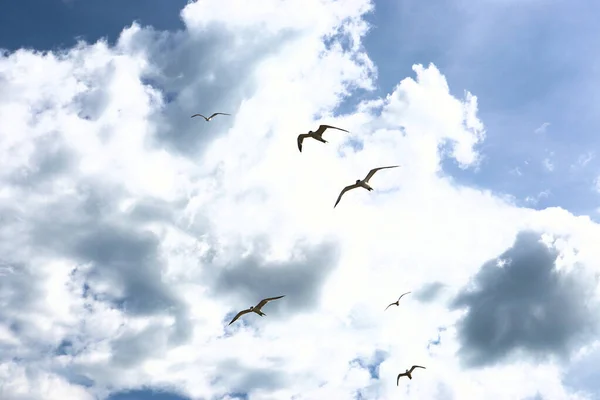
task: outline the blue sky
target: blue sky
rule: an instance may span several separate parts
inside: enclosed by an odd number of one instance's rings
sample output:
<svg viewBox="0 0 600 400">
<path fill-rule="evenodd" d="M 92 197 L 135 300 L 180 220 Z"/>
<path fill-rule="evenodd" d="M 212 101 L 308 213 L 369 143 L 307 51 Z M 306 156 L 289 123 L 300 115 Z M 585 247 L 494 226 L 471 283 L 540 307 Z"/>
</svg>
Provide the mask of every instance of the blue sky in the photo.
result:
<svg viewBox="0 0 600 400">
<path fill-rule="evenodd" d="M 580 350 L 597 326 L 587 320 L 597 275 L 597 254 L 600 160 L 598 156 L 600 57 L 597 48 L 599 4 L 581 0 L 432 0 L 374 1 L 374 12 L 361 16 L 364 0 L 348 0 L 346 11 L 325 0 L 328 19 L 286 3 L 294 15 L 267 18 L 265 9 L 233 9 L 234 0 L 215 11 L 187 5 L 187 0 L 17 0 L 0 5 L 0 49 L 68 50 L 82 38 L 89 44 L 106 37 L 110 47 L 85 47 L 82 62 L 74 51 L 56 65 L 37 57 L 0 56 L 0 118 L 1 181 L 10 191 L 0 193 L 0 237 L 19 254 L 0 258 L 0 302 L 9 312 L 0 312 L 0 374 L 33 387 L 46 387 L 31 376 L 63 376 L 55 395 L 85 398 L 87 388 L 94 387 L 109 400 L 189 400 L 185 391 L 216 400 L 254 398 L 293 389 L 284 358 L 293 358 L 293 375 L 311 400 L 353 393 L 356 398 L 379 399 L 397 389 L 411 398 L 449 398 L 450 385 L 438 366 L 398 389 L 395 378 L 412 356 L 460 369 L 449 354 L 457 348 L 462 369 L 504 365 L 505 359 L 537 363 L 540 373 L 528 383 L 519 369 L 482 372 L 476 388 L 453 387 L 455 399 L 485 387 L 504 400 L 527 392 L 533 399 L 545 390 L 562 391 L 564 400 L 577 391 L 597 392 L 599 350 L 559 370 L 553 363 Z M 377 175 L 381 200 L 344 200 L 334 216 L 319 207 L 349 174 L 364 174 L 367 165 L 400 159 L 405 171 Z M 477 96 L 477 118 L 485 124 L 486 138 L 471 149 L 472 130 L 462 127 L 458 140 L 470 155 L 478 150 L 482 163 L 459 168 L 458 156 L 437 157 L 436 148 L 452 137 L 446 115 L 463 111 L 460 121 L 469 119 L 465 90 Z M 352 131 L 349 141 L 328 133 L 329 147 L 306 144 L 299 160 L 293 139 L 290 152 L 276 155 L 287 140 L 282 133 L 325 110 Z M 355 61 L 362 50 L 328 48 L 318 55 L 322 32 L 341 27 L 359 35 L 362 19 L 371 26 L 361 43 L 377 70 L 374 91 L 357 90 L 345 99 L 339 94 L 347 84 L 369 85 L 369 67 Z M 280 292 L 288 296 L 259 319 L 246 319 L 230 327 L 224 325 L 239 307 Z M 211 104 L 235 115 L 205 123 L 187 116 Z M 391 120 L 354 107 L 385 96 Z M 407 289 L 415 294 L 381 321 L 380 308 Z M 554 273 L 562 261 L 590 265 L 593 272 Z M 539 244 L 544 233 L 581 242 L 555 242 L 547 248 Z M 46 314 L 62 322 L 43 322 L 37 298 L 48 299 Z M 499 384 L 490 372 L 505 375 L 515 385 Z M 355 131 L 383 129 L 381 135 L 358 136 Z M 320 351 L 301 351 L 298 343 L 322 346 Z M 309 357 L 326 360 L 308 372 Z M 498 258 L 510 258 L 509 267 L 496 268 Z M 453 312 L 460 307 L 469 311 L 459 321 Z M 6 375 L 22 367 L 37 373 Z M 407 140 L 398 139 L 405 123 L 409 132 Z M 572 216 L 588 215 L 593 220 L 583 223 Z M 310 374 L 332 373 L 329 381 Z M 414 107 L 401 116 L 406 101 Z M 278 115 L 255 116 L 266 109 Z M 315 195 L 301 194 L 311 184 Z M 412 317 L 414 332 L 404 329 Z M 438 82 L 447 79 L 449 94 Z M 27 338 L 17 346 L 14 335 Z M 443 174 L 431 174 L 440 163 Z M 297 329 L 309 326 L 305 338 Z"/>
<path fill-rule="evenodd" d="M 593 111 L 597 94 L 591 89 L 600 78 L 600 57 L 591 49 L 599 31 L 594 16 L 600 14 L 600 5 L 582 1 L 522 1 L 515 7 L 512 1 L 483 1 L 476 4 L 459 1 L 429 1 L 408 0 L 400 2 L 378 2 L 375 14 L 371 20 L 376 27 L 364 42 L 379 69 L 379 83 L 382 91 L 388 91 L 395 83 L 395 77 L 407 75 L 413 63 L 435 63 L 446 75 L 452 92 L 460 96 L 465 89 L 478 96 L 480 115 L 486 126 L 487 137 L 482 150 L 487 157 L 479 172 L 464 172 L 447 165 L 459 181 L 508 193 L 522 199 L 549 190 L 551 195 L 540 199 L 536 207 L 561 206 L 577 213 L 594 215 L 599 200 L 593 189 L 593 182 L 598 174 L 599 161 L 593 158 L 585 167 L 574 171 L 569 167 L 597 147 L 600 116 Z M 543 163 L 547 157 L 555 165 L 554 170 L 549 174 Z M 533 132 L 547 121 L 549 125 L 544 134 L 537 135 Z M 518 176 L 508 173 L 517 166 L 523 175 Z"/>
<path fill-rule="evenodd" d="M 93 42 L 103 37 L 113 42 L 123 29 L 136 20 L 163 30 L 182 29 L 183 25 L 179 15 L 187 0 L 175 0 L 167 2 L 156 0 L 143 1 L 137 0 L 123 2 L 115 0 L 102 1 L 54 0 L 47 1 L 39 0 L 25 0 L 17 2 L 8 2 L 2 5 L 0 36 L 3 48 L 14 50 L 23 47 L 41 50 L 49 50 L 74 46 L 78 38 Z"/>
</svg>

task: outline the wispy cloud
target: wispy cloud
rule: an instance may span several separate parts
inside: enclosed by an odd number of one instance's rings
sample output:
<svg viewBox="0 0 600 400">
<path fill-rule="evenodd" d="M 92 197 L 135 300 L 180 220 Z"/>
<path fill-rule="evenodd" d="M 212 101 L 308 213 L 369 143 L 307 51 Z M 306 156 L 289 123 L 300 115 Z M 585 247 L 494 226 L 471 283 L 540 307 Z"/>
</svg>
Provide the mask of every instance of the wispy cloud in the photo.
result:
<svg viewBox="0 0 600 400">
<path fill-rule="evenodd" d="M 510 175 L 521 176 L 523 175 L 523 173 L 520 168 L 520 167 L 517 166 L 509 170 Z"/>
<path fill-rule="evenodd" d="M 539 127 L 534 130 L 534 133 L 538 134 L 542 134 L 546 132 L 548 127 L 551 125 L 549 122 L 544 122 L 544 123 L 539 126 Z"/>
<path fill-rule="evenodd" d="M 600 193 L 600 175 L 594 180 L 593 185 L 593 186 L 596 192 Z"/>
<path fill-rule="evenodd" d="M 595 153 L 590 151 L 584 154 L 579 155 L 576 162 L 575 163 L 571 165 L 571 169 L 575 169 L 582 168 L 588 165 L 595 157 Z"/>
<path fill-rule="evenodd" d="M 534 196 L 528 196 L 525 198 L 525 202 L 530 204 L 534 206 L 538 204 L 540 200 L 544 198 L 548 198 L 550 194 L 551 194 L 549 190 L 545 190 L 540 192 L 536 195 Z"/>
</svg>

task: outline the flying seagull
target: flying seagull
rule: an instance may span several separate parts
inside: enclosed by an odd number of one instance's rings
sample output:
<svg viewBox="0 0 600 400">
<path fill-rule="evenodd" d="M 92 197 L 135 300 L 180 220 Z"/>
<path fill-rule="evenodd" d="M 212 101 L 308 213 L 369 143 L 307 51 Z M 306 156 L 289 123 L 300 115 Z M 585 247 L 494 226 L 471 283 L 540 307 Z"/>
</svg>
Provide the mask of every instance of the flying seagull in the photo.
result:
<svg viewBox="0 0 600 400">
<path fill-rule="evenodd" d="M 414 365 L 409 369 L 411 370 L 407 369 L 404 373 L 400 373 L 397 377 L 397 385 L 398 387 L 400 377 L 405 376 L 412 380 L 412 371 L 413 373 L 414 369 L 419 368 L 426 369 L 426 368 L 421 366 L 415 365 Z"/>
<path fill-rule="evenodd" d="M 348 130 L 327 125 L 320 125 L 315 132 L 311 131 L 305 134 L 301 134 L 297 137 L 297 141 L 298 147 L 300 152 L 302 152 L 302 144 L 304 139 L 309 137 L 324 143 L 329 143 L 321 137 L 327 128 L 340 130 L 345 132 L 349 132 Z"/>
<path fill-rule="evenodd" d="M 368 185 L 369 179 L 378 171 L 383 169 L 394 168 L 398 167 L 400 165 L 394 165 L 396 166 L 391 166 L 375 168 L 369 171 L 366 177 L 362 180 L 356 180 L 355 184 L 347 186 L 342 190 L 334 206 L 334 209 L 340 201 L 344 193 L 350 190 L 361 187 L 366 189 L 371 192 L 374 189 Z"/>
<path fill-rule="evenodd" d="M 388 308 L 393 305 L 399 306 L 399 302 L 402 297 L 407 294 L 411 293 L 412 292 L 407 292 L 403 294 L 398 298 L 398 300 L 397 301 L 389 304 L 384 311 Z"/>
<path fill-rule="evenodd" d="M 284 295 L 276 297 L 268 298 L 262 300 L 255 306 L 250 306 L 250 308 L 240 311 L 232 320 L 229 324 L 230 325 L 234 322 L 241 316 L 248 313 L 253 312 L 257 313 L 258 315 L 262 316 L 266 315 L 261 310 L 261 308 L 267 304 L 270 301 L 274 300 L 279 299 L 285 296 L 286 295 Z"/>
<path fill-rule="evenodd" d="M 198 116 L 202 117 L 208 122 L 214 117 L 217 115 L 230 115 L 232 114 L 222 113 L 216 112 L 218 113 L 213 113 L 211 116 L 207 117 L 201 114 L 195 114 L 190 117 L 192 118 Z"/>
</svg>

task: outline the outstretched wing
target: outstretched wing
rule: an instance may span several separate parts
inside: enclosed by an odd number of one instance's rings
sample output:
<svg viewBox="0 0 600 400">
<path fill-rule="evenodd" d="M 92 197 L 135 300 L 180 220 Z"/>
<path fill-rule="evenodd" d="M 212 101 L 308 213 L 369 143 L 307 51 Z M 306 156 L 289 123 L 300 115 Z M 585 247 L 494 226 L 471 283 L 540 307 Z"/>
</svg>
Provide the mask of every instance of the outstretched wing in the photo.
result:
<svg viewBox="0 0 600 400">
<path fill-rule="evenodd" d="M 410 368 L 409 373 L 411 373 L 415 370 L 413 369 L 419 368 L 426 369 L 425 367 L 416 365 L 414 365 Z"/>
<path fill-rule="evenodd" d="M 408 376 L 407 375 L 406 373 L 400 373 L 399 375 L 398 373 L 397 380 L 397 386 L 399 385 L 399 381 L 400 377 L 404 376 Z"/>
<path fill-rule="evenodd" d="M 395 305 L 396 305 L 395 301 L 394 303 L 389 304 L 384 311 L 388 309 L 390 306 Z"/>
<path fill-rule="evenodd" d="M 260 309 L 270 301 L 282 298 L 283 297 L 285 297 L 285 295 L 281 295 L 283 296 L 271 297 L 273 298 L 267 298 L 262 300 L 257 304 L 255 308 L 258 309 Z"/>
<path fill-rule="evenodd" d="M 211 119 L 217 115 L 231 115 L 231 114 L 216 112 L 218 113 L 214 113 L 209 117 L 207 118 L 210 119 Z"/>
<path fill-rule="evenodd" d="M 200 114 L 195 114 L 190 117 L 193 118 L 199 116 L 204 117 L 202 118 L 207 119 L 204 115 Z"/>
<path fill-rule="evenodd" d="M 375 168 L 369 171 L 369 172 L 366 177 L 365 176 L 364 182 L 368 182 L 371 177 L 378 171 L 383 169 L 394 168 L 399 167 L 399 165 L 394 165 L 396 166 L 390 166 Z"/>
<path fill-rule="evenodd" d="M 251 311 L 250 309 L 246 309 L 239 312 L 232 320 L 229 324 L 230 325 L 234 322 L 240 317 L 245 314 L 250 313 Z"/>
<path fill-rule="evenodd" d="M 325 130 L 329 128 L 343 131 L 348 132 L 347 130 L 340 128 L 328 125 L 320 125 L 316 131 L 315 134 L 318 135 L 322 135 L 325 131 Z"/>
<path fill-rule="evenodd" d="M 398 303 L 402 297 L 407 294 L 412 293 L 410 292 L 410 291 L 403 294 L 398 298 Z"/>
<path fill-rule="evenodd" d="M 297 138 L 297 142 L 299 151 L 302 152 L 302 144 L 304 139 L 310 136 L 309 134 L 299 134 Z"/>
<path fill-rule="evenodd" d="M 335 204 L 334 207 L 335 208 L 340 201 L 344 193 L 352 189 L 360 187 L 356 184 L 352 184 L 354 185 L 345 186 L 347 187 L 343 188 L 337 199 Z"/>
</svg>

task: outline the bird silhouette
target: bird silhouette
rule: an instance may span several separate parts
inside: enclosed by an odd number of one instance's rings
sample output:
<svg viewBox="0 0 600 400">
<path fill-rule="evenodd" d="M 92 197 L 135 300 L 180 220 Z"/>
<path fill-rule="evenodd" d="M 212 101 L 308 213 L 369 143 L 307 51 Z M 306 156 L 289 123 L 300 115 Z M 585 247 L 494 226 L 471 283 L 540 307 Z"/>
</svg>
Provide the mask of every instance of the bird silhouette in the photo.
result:
<svg viewBox="0 0 600 400">
<path fill-rule="evenodd" d="M 412 380 L 412 371 L 413 373 L 414 369 L 419 368 L 426 369 L 425 367 L 416 365 L 414 365 L 409 369 L 411 370 L 407 369 L 404 373 L 400 373 L 397 377 L 397 385 L 398 387 L 400 377 L 405 376 Z"/>
<path fill-rule="evenodd" d="M 207 117 L 201 114 L 195 114 L 190 117 L 193 118 L 198 116 L 202 117 L 208 122 L 217 115 L 230 115 L 232 114 L 222 113 L 213 113 L 211 116 Z"/>
<path fill-rule="evenodd" d="M 255 306 L 251 306 L 247 309 L 240 311 L 232 320 L 229 324 L 230 325 L 243 315 L 248 313 L 253 312 L 261 316 L 267 315 L 261 311 L 262 307 L 263 307 L 270 301 L 278 299 L 279 299 L 286 296 L 284 295 L 275 297 L 269 298 L 267 298 L 262 300 Z"/>
<path fill-rule="evenodd" d="M 327 128 L 340 130 L 345 132 L 349 132 L 347 130 L 328 125 L 320 125 L 315 132 L 311 131 L 305 134 L 298 135 L 297 140 L 298 148 L 301 153 L 302 151 L 302 144 L 304 139 L 309 137 L 314 139 L 323 143 L 329 143 L 321 137 Z"/>
<path fill-rule="evenodd" d="M 407 292 L 403 294 L 398 298 L 398 300 L 397 301 L 389 304 L 384 311 L 388 309 L 390 306 L 394 305 L 399 306 L 399 302 L 402 297 L 407 294 L 411 293 L 412 292 Z"/>
<path fill-rule="evenodd" d="M 355 184 L 347 186 L 343 188 L 334 206 L 334 209 L 338 205 L 344 193 L 350 190 L 361 187 L 368 190 L 372 192 L 373 188 L 367 184 L 369 180 L 377 171 L 384 169 L 393 168 L 399 167 L 399 165 L 394 165 L 396 166 L 391 166 L 375 168 L 369 171 L 366 177 L 362 180 L 356 180 Z"/>
</svg>

